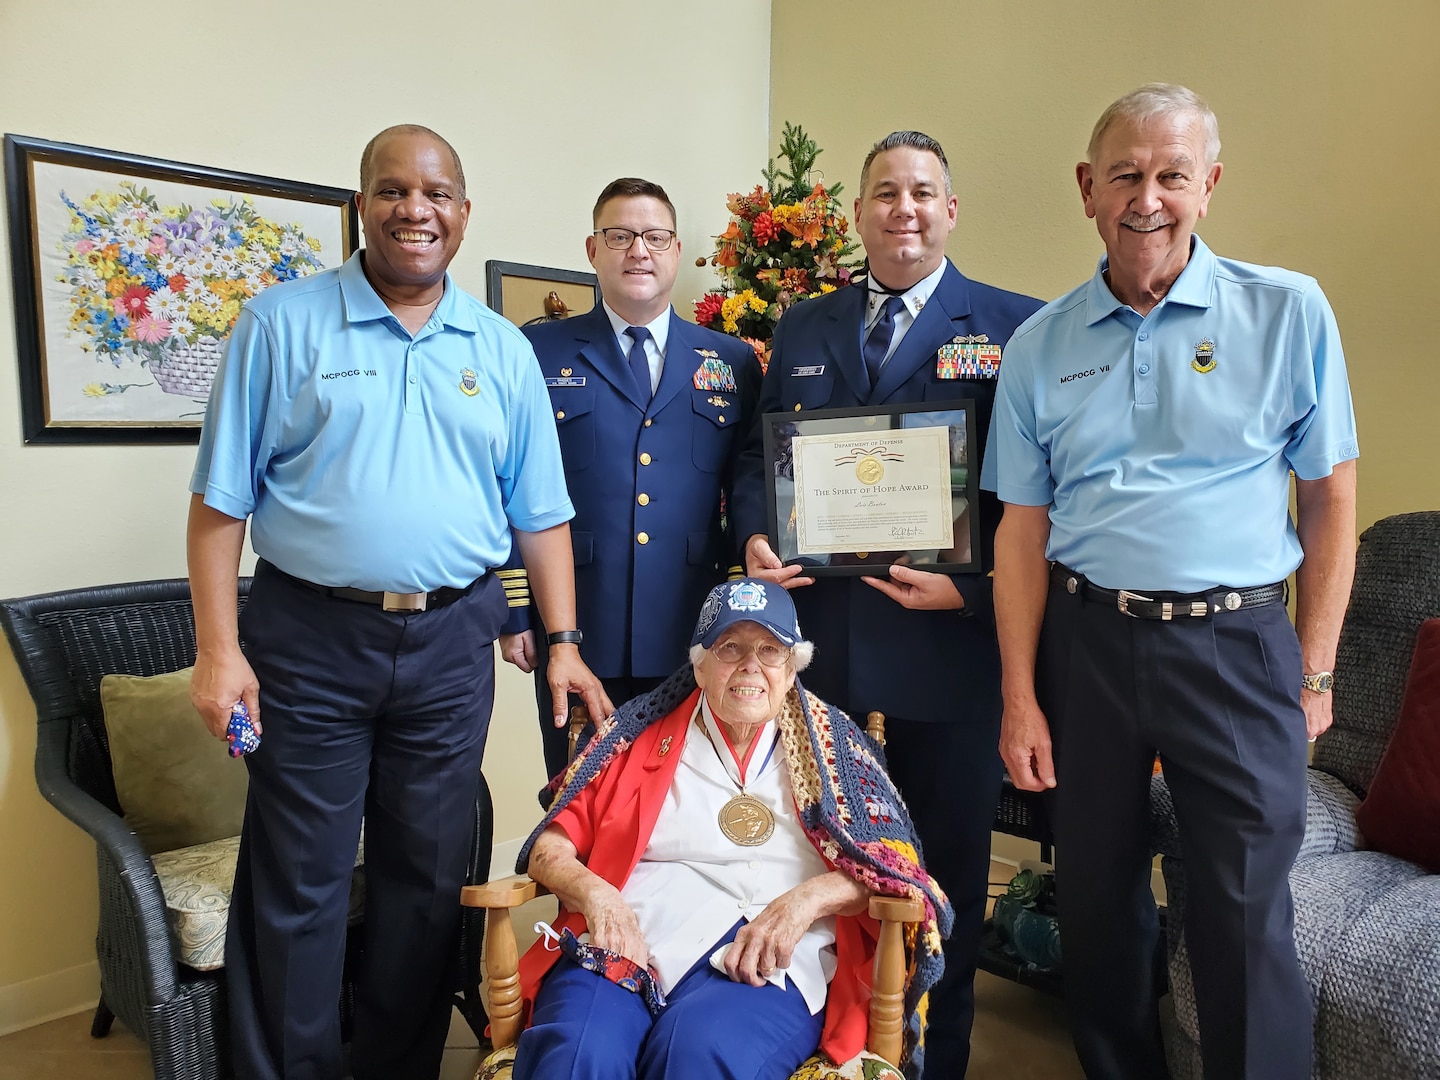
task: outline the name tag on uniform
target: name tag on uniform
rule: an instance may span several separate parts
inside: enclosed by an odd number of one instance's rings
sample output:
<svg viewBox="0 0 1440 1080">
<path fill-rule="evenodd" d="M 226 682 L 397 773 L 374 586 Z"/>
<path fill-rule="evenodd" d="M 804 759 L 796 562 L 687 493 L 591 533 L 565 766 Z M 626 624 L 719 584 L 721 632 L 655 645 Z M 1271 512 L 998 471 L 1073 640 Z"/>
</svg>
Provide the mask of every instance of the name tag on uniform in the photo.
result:
<svg viewBox="0 0 1440 1080">
<path fill-rule="evenodd" d="M 586 378 L 582 375 L 577 377 L 546 377 L 545 381 L 546 387 L 583 387 L 586 383 Z"/>
<path fill-rule="evenodd" d="M 823 374 L 825 369 L 824 365 L 813 365 L 809 366 L 802 366 L 793 368 L 791 372 L 791 376 L 796 377 L 817 376 Z"/>
</svg>

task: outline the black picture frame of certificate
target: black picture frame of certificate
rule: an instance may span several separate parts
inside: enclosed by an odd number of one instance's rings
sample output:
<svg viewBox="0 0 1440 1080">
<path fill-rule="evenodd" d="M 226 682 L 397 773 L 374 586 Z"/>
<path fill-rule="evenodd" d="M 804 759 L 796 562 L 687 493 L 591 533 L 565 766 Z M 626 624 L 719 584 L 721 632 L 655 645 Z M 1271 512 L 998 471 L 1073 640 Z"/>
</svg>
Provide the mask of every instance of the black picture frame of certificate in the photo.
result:
<svg viewBox="0 0 1440 1080">
<path fill-rule="evenodd" d="M 884 574 L 886 566 L 899 562 L 932 572 L 973 573 L 982 571 L 979 508 L 979 453 L 976 441 L 976 408 L 973 399 L 765 414 L 762 419 L 770 546 L 784 563 L 804 565 L 807 574 L 829 576 Z"/>
</svg>

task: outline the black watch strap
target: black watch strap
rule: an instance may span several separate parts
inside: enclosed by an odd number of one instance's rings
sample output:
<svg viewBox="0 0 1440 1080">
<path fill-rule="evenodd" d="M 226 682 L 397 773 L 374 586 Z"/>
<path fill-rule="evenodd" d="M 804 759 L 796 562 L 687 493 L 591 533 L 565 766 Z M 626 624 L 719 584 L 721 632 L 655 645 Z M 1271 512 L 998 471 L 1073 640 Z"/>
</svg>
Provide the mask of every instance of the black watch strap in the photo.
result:
<svg viewBox="0 0 1440 1080">
<path fill-rule="evenodd" d="M 556 632 L 547 634 L 547 644 L 551 646 L 568 643 L 580 646 L 583 642 L 583 634 L 579 629 Z"/>
</svg>

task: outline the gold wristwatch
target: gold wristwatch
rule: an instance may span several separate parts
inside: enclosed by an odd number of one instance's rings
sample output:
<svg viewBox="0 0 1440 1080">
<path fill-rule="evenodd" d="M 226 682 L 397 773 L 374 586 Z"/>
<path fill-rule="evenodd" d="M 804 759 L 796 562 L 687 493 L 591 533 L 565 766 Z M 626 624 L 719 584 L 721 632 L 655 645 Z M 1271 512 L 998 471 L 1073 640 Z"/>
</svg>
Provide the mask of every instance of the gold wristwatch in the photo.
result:
<svg viewBox="0 0 1440 1080">
<path fill-rule="evenodd" d="M 1331 691 L 1333 684 L 1333 673 L 1329 671 L 1323 671 L 1312 674 L 1305 674 L 1302 678 L 1302 687 L 1316 693 L 1323 694 Z"/>
</svg>

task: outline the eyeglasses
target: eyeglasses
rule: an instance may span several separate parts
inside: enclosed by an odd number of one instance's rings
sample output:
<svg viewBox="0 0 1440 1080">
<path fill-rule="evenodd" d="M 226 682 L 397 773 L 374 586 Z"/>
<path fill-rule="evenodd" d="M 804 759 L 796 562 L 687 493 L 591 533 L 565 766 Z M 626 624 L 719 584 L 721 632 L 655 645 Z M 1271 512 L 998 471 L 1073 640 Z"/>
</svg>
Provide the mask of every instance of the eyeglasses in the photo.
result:
<svg viewBox="0 0 1440 1080">
<path fill-rule="evenodd" d="M 730 639 L 714 647 L 711 652 L 719 661 L 728 665 L 742 662 L 753 652 L 763 666 L 774 668 L 783 667 L 790 659 L 792 650 L 769 642 L 761 642 L 751 646 L 744 645 L 736 640 Z"/>
<path fill-rule="evenodd" d="M 632 230 L 612 227 L 594 230 L 602 236 L 607 247 L 611 249 L 625 251 L 631 248 L 638 235 L 650 251 L 657 252 L 668 250 L 671 246 L 676 235 L 675 230 L 651 229 L 638 233 Z"/>
</svg>

